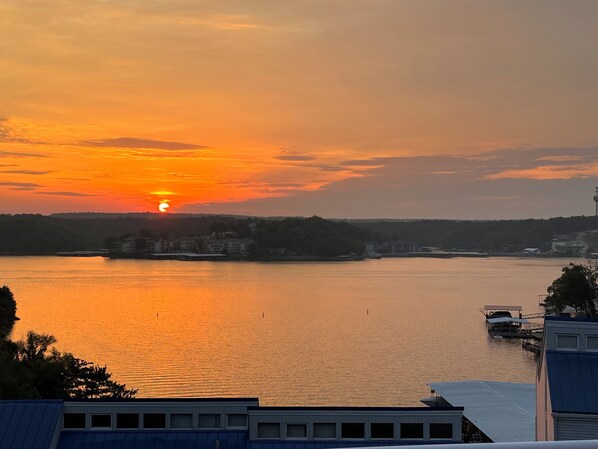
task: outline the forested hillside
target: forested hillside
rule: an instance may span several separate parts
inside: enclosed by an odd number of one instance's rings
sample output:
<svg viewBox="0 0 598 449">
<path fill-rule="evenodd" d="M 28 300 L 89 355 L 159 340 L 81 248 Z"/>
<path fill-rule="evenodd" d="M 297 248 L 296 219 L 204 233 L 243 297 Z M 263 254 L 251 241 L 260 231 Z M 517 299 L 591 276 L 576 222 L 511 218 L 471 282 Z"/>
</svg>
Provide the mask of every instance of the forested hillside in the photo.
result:
<svg viewBox="0 0 598 449">
<path fill-rule="evenodd" d="M 168 237 L 197 236 L 233 230 L 241 238 L 253 238 L 256 243 L 256 255 L 269 254 L 274 249 L 285 249 L 297 255 L 315 255 L 328 256 L 363 252 L 363 242 L 370 240 L 381 242 L 392 240 L 414 242 L 419 246 L 437 247 L 448 251 L 453 249 L 499 252 L 521 251 L 524 247 L 535 247 L 548 250 L 552 239 L 557 236 L 598 229 L 598 217 L 574 217 L 543 220 L 457 221 L 445 220 L 425 220 L 409 221 L 387 220 L 326 220 L 318 217 L 273 219 L 210 215 L 186 216 L 147 214 L 114 215 L 92 214 L 78 215 L 74 214 L 66 216 L 17 215 L 0 215 L 0 254 L 52 254 L 59 251 L 96 250 L 105 247 L 107 239 L 128 235 L 148 235 Z"/>
<path fill-rule="evenodd" d="M 421 246 L 430 246 L 448 250 L 460 249 L 480 251 L 501 252 L 516 252 L 528 247 L 535 247 L 545 250 L 549 250 L 552 239 L 557 236 L 598 229 L 598 217 L 575 217 L 543 219 L 478 221 L 430 220 L 400 221 L 392 220 L 354 221 L 350 222 L 357 226 L 373 233 L 374 239 L 379 241 L 392 240 L 415 241 Z"/>
</svg>

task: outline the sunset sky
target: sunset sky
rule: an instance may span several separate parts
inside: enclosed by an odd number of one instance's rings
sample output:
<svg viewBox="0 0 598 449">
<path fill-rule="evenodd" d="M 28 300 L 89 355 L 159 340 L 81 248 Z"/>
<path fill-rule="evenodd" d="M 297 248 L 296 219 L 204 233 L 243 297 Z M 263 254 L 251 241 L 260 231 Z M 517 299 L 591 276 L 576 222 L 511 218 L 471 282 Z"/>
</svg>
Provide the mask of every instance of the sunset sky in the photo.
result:
<svg viewBox="0 0 598 449">
<path fill-rule="evenodd" d="M 0 0 L 0 213 L 44 213 L 79 211 L 128 212 L 156 211 L 160 202 L 170 203 L 169 213 L 230 213 L 256 215 L 320 215 L 325 217 L 452 218 L 523 218 L 594 214 L 593 197 L 598 175 L 598 2 L 569 0 L 252 0 Z"/>
</svg>

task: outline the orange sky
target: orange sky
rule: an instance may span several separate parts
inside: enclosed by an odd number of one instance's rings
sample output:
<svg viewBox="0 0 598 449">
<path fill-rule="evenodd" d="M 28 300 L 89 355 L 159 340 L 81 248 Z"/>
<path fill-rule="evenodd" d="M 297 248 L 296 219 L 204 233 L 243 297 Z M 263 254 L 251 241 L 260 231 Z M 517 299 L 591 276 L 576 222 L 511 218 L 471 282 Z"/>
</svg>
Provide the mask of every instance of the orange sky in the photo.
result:
<svg viewBox="0 0 598 449">
<path fill-rule="evenodd" d="M 463 217 L 475 206 L 479 217 L 522 215 L 509 194 L 515 181 L 552 182 L 559 179 L 567 184 L 547 184 L 562 193 L 563 213 L 585 214 L 594 184 L 598 185 L 598 49 L 598 3 L 582 1 L 351 0 L 219 1 L 184 0 L 76 1 L 0 0 L 0 212 L 125 211 L 155 211 L 160 201 L 169 201 L 173 212 L 214 212 L 342 216 L 372 214 L 391 217 L 432 216 L 439 212 L 433 194 L 417 201 L 429 202 L 412 209 L 406 200 L 394 206 L 380 201 L 382 190 L 392 198 L 421 189 L 412 174 L 431 175 L 440 187 L 454 185 L 447 173 L 463 174 L 464 166 L 446 168 L 443 158 L 485 158 L 488 162 L 467 172 L 468 181 L 489 189 L 496 200 L 491 208 L 475 203 L 441 212 Z M 528 202 L 538 204 L 540 187 L 518 184 Z M 527 161 L 522 165 L 512 156 L 508 164 L 494 152 L 513 149 Z M 527 212 L 539 216 L 557 214 L 551 207 Z M 455 190 L 457 196 L 479 188 Z M 338 208 L 347 201 L 356 207 Z"/>
</svg>

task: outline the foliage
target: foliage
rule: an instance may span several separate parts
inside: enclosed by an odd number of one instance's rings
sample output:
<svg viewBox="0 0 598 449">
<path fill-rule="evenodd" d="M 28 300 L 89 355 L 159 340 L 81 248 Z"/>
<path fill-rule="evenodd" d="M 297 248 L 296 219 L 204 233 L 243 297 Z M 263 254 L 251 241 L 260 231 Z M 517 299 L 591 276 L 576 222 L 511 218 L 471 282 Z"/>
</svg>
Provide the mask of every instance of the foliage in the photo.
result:
<svg viewBox="0 0 598 449">
<path fill-rule="evenodd" d="M 288 218 L 281 220 L 261 220 L 256 223 L 256 231 L 254 236 L 257 246 L 251 249 L 252 255 L 266 255 L 283 250 L 287 253 L 300 256 L 308 256 L 331 257 L 343 255 L 363 253 L 364 248 L 363 241 L 367 239 L 369 233 L 345 222 L 327 220 L 314 216 L 306 219 L 298 218 Z"/>
<path fill-rule="evenodd" d="M 563 268 L 561 276 L 553 281 L 551 285 L 547 288 L 548 295 L 545 302 L 560 313 L 568 306 L 572 307 L 579 312 L 583 312 L 586 316 L 594 318 L 597 316 L 596 302 L 598 298 L 598 267 L 594 265 L 570 264 Z"/>
<path fill-rule="evenodd" d="M 451 220 L 359 220 L 349 221 L 354 225 L 373 233 L 375 240 L 379 241 L 398 240 L 416 242 L 420 246 L 427 246 L 436 247 L 447 250 L 472 250 L 494 252 L 512 252 L 521 251 L 527 247 L 536 247 L 546 251 L 550 250 L 551 241 L 555 236 L 598 229 L 598 217 L 562 217 L 545 220 L 539 219 L 513 220 L 465 221 Z"/>
<path fill-rule="evenodd" d="M 133 398 L 137 390 L 127 389 L 126 385 L 115 382 L 105 366 L 102 367 L 75 357 L 69 353 L 61 353 L 49 347 L 57 341 L 52 335 L 40 334 L 30 331 L 24 340 L 14 342 L 4 339 L 0 345 L 0 399 L 75 398 Z"/>
<path fill-rule="evenodd" d="M 177 237 L 202 235 L 232 231 L 242 238 L 254 237 L 252 229 L 260 236 L 258 253 L 262 252 L 269 253 L 272 248 L 286 248 L 290 250 L 292 246 L 322 253 L 338 252 L 330 248 L 312 248 L 310 241 L 323 239 L 326 226 L 336 229 L 328 237 L 342 237 L 345 242 L 335 242 L 333 246 L 344 245 L 350 247 L 354 244 L 353 240 L 376 240 L 380 242 L 391 240 L 415 242 L 420 246 L 432 246 L 448 250 L 459 249 L 498 252 L 520 251 L 527 247 L 537 247 L 543 250 L 549 250 L 551 240 L 556 236 L 598 229 L 598 217 L 572 217 L 547 219 L 470 221 L 448 220 L 350 220 L 345 222 L 324 220 L 320 218 L 255 219 L 218 215 L 197 215 L 193 216 L 146 214 L 63 214 L 51 216 L 31 215 L 0 215 L 0 251 L 12 254 L 52 254 L 59 251 L 96 250 L 105 247 L 111 248 L 115 241 L 114 236 L 132 235 L 147 235 Z M 296 236 L 291 235 L 294 228 L 300 233 Z"/>
<path fill-rule="evenodd" d="M 6 286 L 2 286 L 0 289 L 0 339 L 4 339 L 8 337 L 12 331 L 15 321 L 18 319 L 16 315 L 16 302 L 10 288 Z"/>
</svg>

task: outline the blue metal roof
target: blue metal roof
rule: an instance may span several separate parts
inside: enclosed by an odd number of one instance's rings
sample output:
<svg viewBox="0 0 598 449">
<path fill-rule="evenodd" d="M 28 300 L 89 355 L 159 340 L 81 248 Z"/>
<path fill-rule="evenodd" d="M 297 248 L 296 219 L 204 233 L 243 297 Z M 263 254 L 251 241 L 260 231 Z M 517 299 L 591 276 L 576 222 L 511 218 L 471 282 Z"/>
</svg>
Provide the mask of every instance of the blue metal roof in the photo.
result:
<svg viewBox="0 0 598 449">
<path fill-rule="evenodd" d="M 220 449 L 247 449 L 248 431 L 180 431 L 158 430 L 154 431 L 141 430 L 137 431 L 63 431 L 56 449 L 156 449 L 160 448 L 177 449 L 215 449 L 218 440 Z"/>
<path fill-rule="evenodd" d="M 56 431 L 58 423 L 62 413 L 62 400 L 20 401 L 0 401 L 0 446 L 4 449 L 49 449 Z"/>
<path fill-rule="evenodd" d="M 546 363 L 552 408 L 553 412 L 560 412 L 590 414 L 598 414 L 598 353 L 557 351 L 546 351 Z"/>
</svg>

